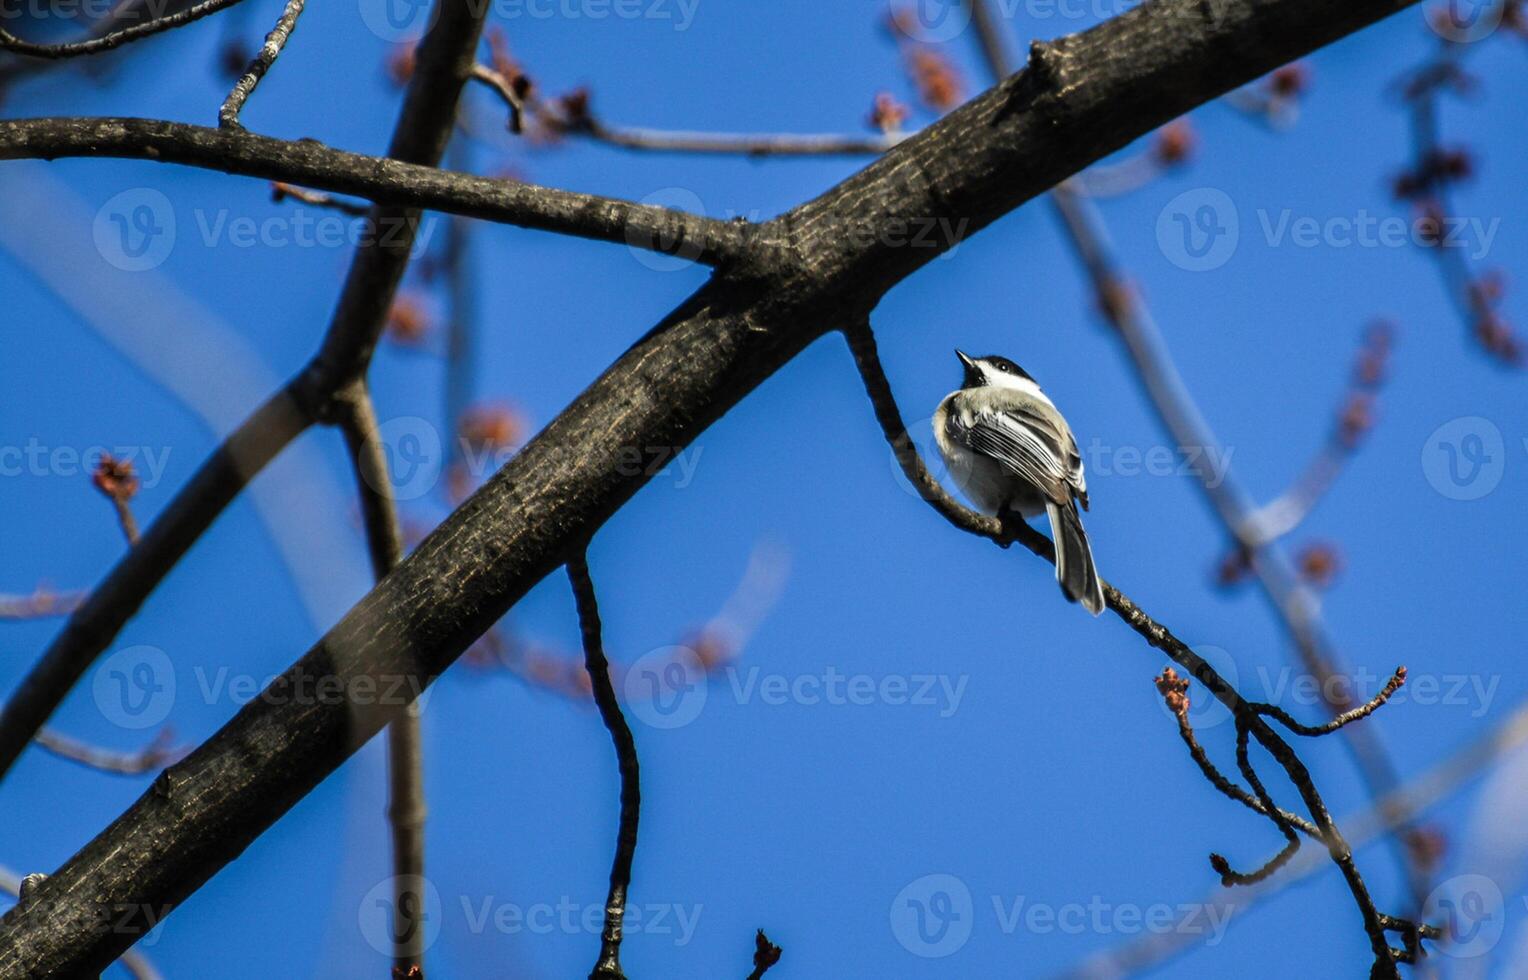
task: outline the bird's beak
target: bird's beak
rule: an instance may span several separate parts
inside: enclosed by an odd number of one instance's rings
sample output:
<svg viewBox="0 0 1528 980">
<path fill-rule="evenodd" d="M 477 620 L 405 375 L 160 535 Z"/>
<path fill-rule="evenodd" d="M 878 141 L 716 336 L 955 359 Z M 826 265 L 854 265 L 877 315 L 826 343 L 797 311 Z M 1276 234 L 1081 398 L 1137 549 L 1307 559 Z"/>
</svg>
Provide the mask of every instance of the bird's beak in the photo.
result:
<svg viewBox="0 0 1528 980">
<path fill-rule="evenodd" d="M 956 348 L 955 353 L 967 370 L 974 370 L 976 366 L 974 360 L 962 351 Z"/>
</svg>

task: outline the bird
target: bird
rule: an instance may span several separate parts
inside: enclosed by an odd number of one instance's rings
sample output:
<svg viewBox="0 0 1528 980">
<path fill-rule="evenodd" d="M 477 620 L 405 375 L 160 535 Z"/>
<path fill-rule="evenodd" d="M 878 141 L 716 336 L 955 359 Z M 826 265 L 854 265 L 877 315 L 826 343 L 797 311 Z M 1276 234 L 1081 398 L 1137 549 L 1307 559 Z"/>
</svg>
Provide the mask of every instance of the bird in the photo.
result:
<svg viewBox="0 0 1528 980">
<path fill-rule="evenodd" d="M 1064 595 L 1096 616 L 1104 609 L 1104 597 L 1087 536 L 1077 507 L 1088 510 L 1088 496 L 1082 460 L 1067 420 L 1031 376 L 1011 360 L 996 355 L 974 358 L 957 349 L 955 353 L 965 369 L 962 385 L 943 399 L 932 418 L 935 441 L 954 481 L 979 509 L 1001 519 L 1013 513 L 1025 518 L 1048 514 L 1056 556 L 1056 577 Z"/>
</svg>

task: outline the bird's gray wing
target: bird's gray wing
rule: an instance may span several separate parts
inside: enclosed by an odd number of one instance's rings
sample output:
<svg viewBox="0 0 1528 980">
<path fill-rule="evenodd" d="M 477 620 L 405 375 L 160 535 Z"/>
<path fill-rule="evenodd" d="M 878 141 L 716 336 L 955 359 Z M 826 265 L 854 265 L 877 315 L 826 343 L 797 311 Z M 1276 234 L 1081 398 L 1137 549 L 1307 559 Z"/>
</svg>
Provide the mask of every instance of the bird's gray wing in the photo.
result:
<svg viewBox="0 0 1528 980">
<path fill-rule="evenodd" d="M 1070 479 L 1071 457 L 1075 455 L 1075 448 L 1069 451 L 1067 443 L 1060 440 L 1053 426 L 1033 424 L 1033 413 L 1019 409 L 988 409 L 968 412 L 951 412 L 948 424 L 949 434 L 971 450 L 996 460 L 1058 504 L 1071 502 L 1073 487 Z"/>
<path fill-rule="evenodd" d="M 1045 444 L 1056 449 L 1056 459 L 1064 461 L 1066 482 L 1070 485 L 1072 494 L 1078 498 L 1084 511 L 1088 509 L 1088 498 L 1083 463 L 1072 432 L 1058 413 L 1047 411 L 1021 403 L 1009 411 L 1040 436 Z"/>
</svg>

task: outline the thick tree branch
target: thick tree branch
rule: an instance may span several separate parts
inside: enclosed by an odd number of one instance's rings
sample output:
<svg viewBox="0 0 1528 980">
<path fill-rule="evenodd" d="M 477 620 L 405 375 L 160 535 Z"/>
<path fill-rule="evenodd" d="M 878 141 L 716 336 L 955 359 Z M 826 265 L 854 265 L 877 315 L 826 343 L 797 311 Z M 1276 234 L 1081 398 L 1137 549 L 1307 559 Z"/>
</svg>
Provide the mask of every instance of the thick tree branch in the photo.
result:
<svg viewBox="0 0 1528 980">
<path fill-rule="evenodd" d="M 633 452 L 671 451 L 684 446 L 826 329 L 859 321 L 890 286 L 1018 205 L 1177 115 L 1407 5 L 1405 0 L 1360 0 L 1335 7 L 1320 0 L 1225 0 L 1209 3 L 1163 1 L 1140 6 L 1087 32 L 1033 47 L 1028 68 L 908 140 L 832 190 L 761 228 L 745 260 L 728 266 L 635 345 L 433 533 L 313 648 L 190 757 L 164 772 L 151 790 L 38 888 L 40 898 L 0 919 L 0 974 L 76 973 L 104 967 L 147 923 L 103 933 L 96 925 L 103 909 L 166 911 L 183 900 L 404 708 L 398 705 L 314 696 L 316 681 L 329 690 L 402 681 L 410 697 L 435 678 L 534 584 L 558 567 L 647 481 L 642 468 L 621 464 Z M 1211 668 L 1113 589 L 1108 601 L 1134 630 L 1209 682 L 1216 697 L 1235 697 Z M 1368 894 L 1318 795 L 1310 790 L 1305 802 L 1356 896 Z M 1310 778 L 1270 729 L 1257 718 L 1254 732 L 1306 794 Z M 945 220 L 961 232 L 919 247 L 906 234 L 909 220 Z M 1379 930 L 1369 903 L 1365 925 Z"/>
</svg>

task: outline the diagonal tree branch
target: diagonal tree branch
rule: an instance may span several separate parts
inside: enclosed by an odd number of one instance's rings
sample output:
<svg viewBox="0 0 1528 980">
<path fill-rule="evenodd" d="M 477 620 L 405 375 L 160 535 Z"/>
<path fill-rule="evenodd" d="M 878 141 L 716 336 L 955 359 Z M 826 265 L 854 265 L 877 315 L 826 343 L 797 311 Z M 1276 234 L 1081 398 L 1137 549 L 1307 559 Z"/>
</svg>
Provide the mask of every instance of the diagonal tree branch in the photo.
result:
<svg viewBox="0 0 1528 980">
<path fill-rule="evenodd" d="M 809 343 L 836 326 L 860 322 L 887 289 L 972 233 L 1098 159 L 1195 106 L 1407 5 L 1405 0 L 1360 0 L 1334 8 L 1321 0 L 1220 0 L 1208 3 L 1165 1 L 1141 6 L 1086 32 L 1032 47 L 1029 66 L 819 197 L 762 226 L 748 249 L 638 342 L 452 515 L 306 654 L 186 760 L 165 771 L 146 794 L 37 889 L 39 896 L 0 919 L 0 974 L 100 970 L 148 924 L 146 916 L 107 933 L 98 928 L 102 910 L 167 912 L 206 881 L 406 706 L 372 699 L 315 697 L 315 685 L 346 691 L 359 682 L 416 696 L 531 587 L 560 565 L 647 481 L 643 468 L 622 464 L 631 454 L 682 448 Z M 1209 666 L 1112 588 L 1108 600 L 1134 630 L 1190 668 Z M 1356 895 L 1367 892 L 1313 788 L 1304 800 Z M 1298 759 L 1259 718 L 1252 731 L 1305 792 L 1310 780 Z M 946 221 L 959 234 L 914 246 L 905 232 L 912 220 Z M 1365 914 L 1371 941 L 1382 924 Z"/>
</svg>

